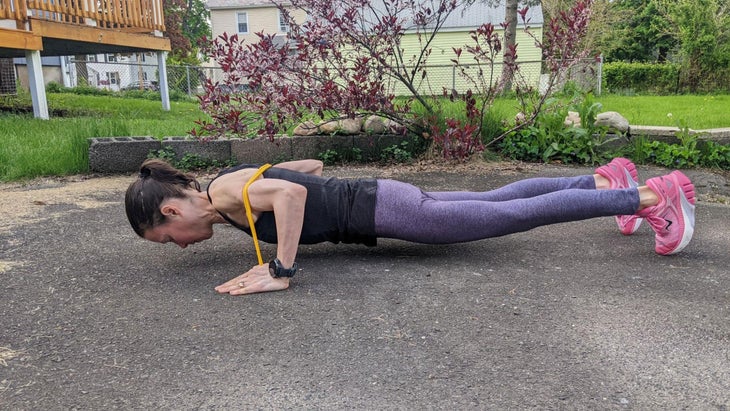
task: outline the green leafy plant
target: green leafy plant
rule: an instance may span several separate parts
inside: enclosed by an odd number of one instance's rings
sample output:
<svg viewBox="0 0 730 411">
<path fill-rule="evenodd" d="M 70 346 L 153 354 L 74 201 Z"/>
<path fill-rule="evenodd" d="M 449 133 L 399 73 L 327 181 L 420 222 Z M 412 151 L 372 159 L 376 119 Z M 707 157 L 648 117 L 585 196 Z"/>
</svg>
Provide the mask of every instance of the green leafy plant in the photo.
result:
<svg viewBox="0 0 730 411">
<path fill-rule="evenodd" d="M 708 141 L 700 145 L 700 165 L 704 167 L 727 169 L 730 169 L 730 146 L 722 145 L 713 141 Z"/>
<path fill-rule="evenodd" d="M 387 163 L 406 163 L 411 161 L 413 157 L 412 153 L 409 149 L 409 141 L 404 141 L 399 144 L 390 146 L 385 148 L 381 151 L 381 161 Z"/>
<path fill-rule="evenodd" d="M 335 165 L 341 161 L 341 157 L 339 153 L 335 150 L 331 149 L 327 149 L 326 151 L 322 152 L 317 155 L 318 159 L 323 162 L 325 166 Z"/>
<path fill-rule="evenodd" d="M 581 126 L 577 127 L 565 124 L 566 109 L 560 107 L 557 101 L 548 101 L 545 110 L 538 114 L 534 125 L 510 134 L 505 138 L 500 146 L 500 150 L 502 154 L 511 158 L 527 161 L 532 161 L 592 164 L 601 162 L 608 154 L 598 151 L 599 147 L 612 139 L 607 138 L 608 130 L 604 127 L 599 127 L 594 125 L 596 117 L 602 107 L 600 103 L 593 102 L 591 95 L 585 95 L 571 107 L 579 113 L 581 120 Z"/>
<path fill-rule="evenodd" d="M 362 151 L 361 149 L 355 147 L 350 149 L 343 152 L 338 151 L 333 149 L 328 149 L 325 151 L 318 154 L 317 157 L 320 160 L 326 165 L 333 165 L 344 162 L 360 162 L 363 160 Z"/>
<path fill-rule="evenodd" d="M 168 146 L 166 146 L 158 150 L 153 150 L 148 154 L 147 158 L 157 158 L 166 161 L 176 168 L 185 171 L 196 171 L 222 167 L 226 167 L 234 165 L 233 160 L 223 162 L 206 158 L 196 154 L 190 153 L 186 153 L 183 157 L 178 160 L 176 154 L 172 148 Z"/>
<path fill-rule="evenodd" d="M 167 162 L 174 165 L 176 161 L 176 155 L 173 149 L 167 146 L 157 150 L 152 150 L 148 153 L 147 158 L 149 159 L 156 158 Z"/>
<path fill-rule="evenodd" d="M 711 141 L 699 142 L 700 135 L 692 131 L 684 120 L 678 121 L 679 129 L 676 133 L 679 143 L 668 143 L 661 141 L 652 141 L 644 137 L 636 138 L 625 153 L 638 163 L 649 163 L 672 168 L 686 168 L 698 166 L 726 168 L 730 167 L 730 147 Z"/>
<path fill-rule="evenodd" d="M 348 150 L 348 151 L 345 156 L 345 160 L 348 161 L 355 162 L 359 162 L 363 161 L 362 150 L 356 147 L 351 148 L 353 149 Z"/>
</svg>

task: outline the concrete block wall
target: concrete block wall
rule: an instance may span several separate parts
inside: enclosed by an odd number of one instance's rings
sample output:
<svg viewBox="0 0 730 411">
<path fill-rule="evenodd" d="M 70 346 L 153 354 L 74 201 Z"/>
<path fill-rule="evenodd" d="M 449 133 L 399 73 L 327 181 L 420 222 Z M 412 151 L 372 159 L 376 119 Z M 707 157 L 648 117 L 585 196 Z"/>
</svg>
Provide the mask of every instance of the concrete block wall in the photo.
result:
<svg viewBox="0 0 730 411">
<path fill-rule="evenodd" d="M 187 154 L 197 155 L 202 158 L 216 161 L 225 162 L 231 159 L 231 145 L 229 140 L 220 140 L 200 141 L 183 137 L 165 137 L 161 142 L 161 148 L 169 148 L 174 152 L 177 159 L 180 159 Z"/>
<path fill-rule="evenodd" d="M 292 138 L 284 137 L 275 138 L 273 142 L 266 138 L 244 139 L 235 139 L 229 140 L 231 147 L 231 159 L 237 163 L 250 163 L 254 164 L 269 163 L 276 163 L 293 159 L 292 152 Z"/>
<path fill-rule="evenodd" d="M 114 137 L 112 138 L 93 138 L 89 139 L 89 166 L 91 171 L 107 173 L 120 173 L 137 171 L 142 162 L 146 159 L 151 150 L 159 150 L 162 146 L 159 140 L 149 137 Z"/>
<path fill-rule="evenodd" d="M 236 163 L 275 163 L 298 159 L 317 158 L 319 154 L 331 149 L 343 154 L 358 149 L 363 161 L 372 161 L 380 159 L 380 152 L 385 148 L 397 145 L 409 138 L 397 135 L 337 135 L 333 136 L 299 136 L 294 138 L 286 137 L 275 138 L 273 142 L 266 138 L 199 141 L 183 137 L 166 137 L 160 141 L 151 137 L 134 137 L 90 138 L 89 163 L 91 172 L 113 173 L 135 172 L 151 151 L 168 148 L 174 152 L 177 159 L 181 159 L 186 154 L 194 154 L 206 159 L 224 162 L 232 160 Z"/>
</svg>

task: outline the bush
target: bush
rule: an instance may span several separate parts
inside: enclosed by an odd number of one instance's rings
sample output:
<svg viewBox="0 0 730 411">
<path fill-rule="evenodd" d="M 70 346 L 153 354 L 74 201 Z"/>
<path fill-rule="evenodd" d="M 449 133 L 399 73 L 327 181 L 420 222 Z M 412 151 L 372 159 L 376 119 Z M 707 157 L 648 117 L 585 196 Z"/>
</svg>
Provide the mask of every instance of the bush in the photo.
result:
<svg viewBox="0 0 730 411">
<path fill-rule="evenodd" d="M 563 163 L 594 164 L 602 162 L 606 159 L 612 157 L 612 153 L 598 149 L 608 141 L 607 136 L 607 128 L 594 126 L 596 116 L 603 107 L 600 103 L 594 102 L 590 94 L 572 105 L 571 109 L 577 111 L 582 121 L 582 126 L 578 127 L 565 124 L 565 118 L 568 110 L 555 103 L 551 103 L 544 111 L 539 114 L 534 124 L 507 135 L 499 147 L 502 154 L 511 158 L 526 161 L 559 161 Z"/>
<path fill-rule="evenodd" d="M 675 64 L 636 63 L 616 62 L 603 64 L 603 88 L 609 92 L 616 93 L 636 92 L 640 93 L 663 94 L 675 94 L 679 89 L 680 66 Z"/>
<path fill-rule="evenodd" d="M 113 91 L 105 89 L 101 89 L 88 85 L 80 85 L 68 90 L 74 94 L 81 95 L 106 96 L 110 96 L 115 95 Z"/>
<path fill-rule="evenodd" d="M 46 92 L 51 93 L 62 93 L 67 92 L 67 88 L 60 84 L 60 83 L 52 81 L 47 84 L 46 85 Z"/>
</svg>

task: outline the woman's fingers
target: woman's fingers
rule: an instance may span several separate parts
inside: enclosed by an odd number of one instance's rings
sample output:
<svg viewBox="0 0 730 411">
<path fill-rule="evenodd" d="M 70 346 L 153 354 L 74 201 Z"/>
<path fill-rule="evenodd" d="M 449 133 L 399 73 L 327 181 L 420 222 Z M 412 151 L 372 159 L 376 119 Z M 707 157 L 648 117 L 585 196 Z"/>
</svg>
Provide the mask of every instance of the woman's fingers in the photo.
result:
<svg viewBox="0 0 730 411">
<path fill-rule="evenodd" d="M 228 281 L 216 287 L 215 290 L 221 293 L 227 293 L 245 283 L 245 278 L 246 274 L 243 274 Z"/>
<path fill-rule="evenodd" d="M 255 266 L 247 272 L 224 283 L 216 287 L 215 290 L 220 293 L 227 293 L 233 295 L 237 295 L 283 290 L 289 287 L 289 278 L 275 278 L 271 277 L 267 264 Z"/>
</svg>

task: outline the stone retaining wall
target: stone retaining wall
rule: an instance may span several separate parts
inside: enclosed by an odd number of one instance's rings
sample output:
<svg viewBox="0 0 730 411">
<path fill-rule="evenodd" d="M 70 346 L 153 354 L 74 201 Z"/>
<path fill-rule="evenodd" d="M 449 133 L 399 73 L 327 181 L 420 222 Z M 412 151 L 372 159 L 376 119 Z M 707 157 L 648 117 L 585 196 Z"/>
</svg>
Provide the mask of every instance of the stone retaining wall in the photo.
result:
<svg viewBox="0 0 730 411">
<path fill-rule="evenodd" d="M 363 161 L 379 160 L 382 149 L 397 145 L 409 139 L 399 135 L 337 135 L 333 136 L 313 136 L 279 137 L 272 142 L 265 138 L 200 141 L 183 137 L 166 137 L 160 141 L 148 136 L 133 137 L 89 138 L 89 164 L 91 172 L 110 173 L 136 172 L 151 151 L 166 148 L 173 150 L 178 159 L 189 153 L 211 160 L 225 162 L 231 160 L 237 163 L 274 163 L 291 160 L 313 158 L 329 150 L 345 153 L 354 152 L 356 148 Z M 670 143 L 679 143 L 676 133 L 681 130 L 675 127 L 630 126 L 629 135 L 619 140 L 618 144 L 625 143 L 632 138 L 642 136 Z M 689 130 L 699 135 L 699 139 L 713 141 L 723 144 L 730 144 L 730 128 L 707 130 Z"/>
</svg>

